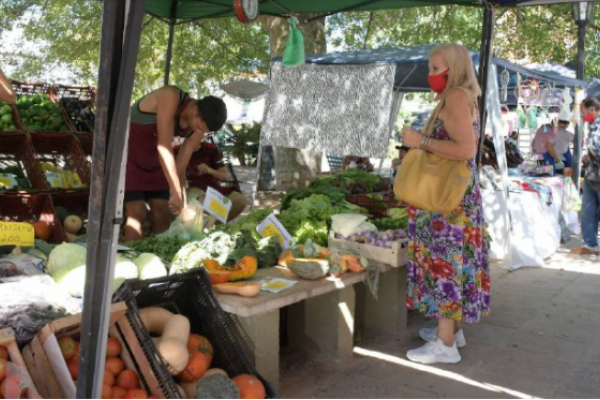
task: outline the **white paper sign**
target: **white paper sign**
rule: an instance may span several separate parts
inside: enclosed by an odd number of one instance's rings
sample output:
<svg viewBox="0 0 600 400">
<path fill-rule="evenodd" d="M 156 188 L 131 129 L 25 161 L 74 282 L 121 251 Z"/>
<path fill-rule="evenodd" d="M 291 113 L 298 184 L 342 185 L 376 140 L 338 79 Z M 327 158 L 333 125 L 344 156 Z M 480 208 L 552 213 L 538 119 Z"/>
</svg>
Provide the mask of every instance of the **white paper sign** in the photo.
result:
<svg viewBox="0 0 600 400">
<path fill-rule="evenodd" d="M 264 238 L 273 236 L 277 236 L 279 240 L 280 245 L 284 250 L 294 246 L 294 241 L 290 234 L 272 212 L 263 222 L 261 222 L 256 228 L 259 235 Z"/>
<path fill-rule="evenodd" d="M 232 206 L 231 200 L 214 189 L 208 186 L 204 204 L 204 210 L 209 214 L 213 216 L 223 223 L 226 223 Z"/>
</svg>

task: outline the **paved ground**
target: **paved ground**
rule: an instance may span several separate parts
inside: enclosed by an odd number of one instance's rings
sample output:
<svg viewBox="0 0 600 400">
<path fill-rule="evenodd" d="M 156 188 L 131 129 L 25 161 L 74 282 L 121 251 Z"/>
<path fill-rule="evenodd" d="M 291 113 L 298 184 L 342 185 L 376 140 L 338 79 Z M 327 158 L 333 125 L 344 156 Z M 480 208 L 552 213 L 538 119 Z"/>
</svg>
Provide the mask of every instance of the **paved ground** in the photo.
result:
<svg viewBox="0 0 600 400">
<path fill-rule="evenodd" d="M 496 265 L 492 267 L 493 285 L 492 314 L 479 324 L 464 327 L 468 346 L 460 352 L 463 358 L 460 364 L 452 366 L 424 366 L 407 361 L 405 351 L 423 344 L 417 333 L 420 327 L 431 322 L 414 313 L 409 314 L 409 323 L 405 334 L 400 340 L 388 342 L 357 342 L 354 358 L 337 363 L 321 360 L 318 355 L 285 351 L 282 358 L 282 376 L 280 394 L 282 398 L 600 398 L 600 257 L 576 257 L 569 254 L 567 248 L 581 245 L 575 238 L 550 260 L 545 268 L 527 268 L 509 272 Z M 252 170 L 242 171 L 241 181 L 252 182 Z"/>
<path fill-rule="evenodd" d="M 423 366 L 408 361 L 405 356 L 406 351 L 422 344 L 417 334 L 420 327 L 431 322 L 414 313 L 409 315 L 409 325 L 403 339 L 392 342 L 364 342 L 357 344 L 354 357 L 342 363 L 324 362 L 315 355 L 287 353 L 283 359 L 281 395 L 288 398 L 591 398 L 600 398 L 600 290 L 600 261 L 597 257 L 581 259 L 562 253 L 552 258 L 547 268 L 528 268 L 509 273 L 497 266 L 493 267 L 493 301 L 492 314 L 477 325 L 464 327 L 468 345 L 461 352 L 463 359 L 460 364 L 452 366 Z"/>
</svg>

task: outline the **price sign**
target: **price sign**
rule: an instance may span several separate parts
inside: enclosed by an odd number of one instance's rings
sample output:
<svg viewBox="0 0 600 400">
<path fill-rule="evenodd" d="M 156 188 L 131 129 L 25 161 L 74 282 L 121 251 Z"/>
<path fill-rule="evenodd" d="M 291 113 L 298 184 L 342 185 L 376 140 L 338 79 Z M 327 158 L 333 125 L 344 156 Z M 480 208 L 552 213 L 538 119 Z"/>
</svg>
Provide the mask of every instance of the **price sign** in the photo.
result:
<svg viewBox="0 0 600 400">
<path fill-rule="evenodd" d="M 34 230 L 32 225 L 27 223 L 0 222 L 0 245 L 11 245 L 27 247 L 32 247 L 35 245 L 34 240 Z"/>
<path fill-rule="evenodd" d="M 283 249 L 286 249 L 294 245 L 294 241 L 290 234 L 276 217 L 274 214 L 270 214 L 266 219 L 257 226 L 257 232 L 264 238 L 268 237 L 277 236 L 280 244 Z"/>
<path fill-rule="evenodd" d="M 204 203 L 204 207 L 205 211 L 216 218 L 221 222 L 226 223 L 232 206 L 231 200 L 212 188 L 208 187 Z"/>
</svg>

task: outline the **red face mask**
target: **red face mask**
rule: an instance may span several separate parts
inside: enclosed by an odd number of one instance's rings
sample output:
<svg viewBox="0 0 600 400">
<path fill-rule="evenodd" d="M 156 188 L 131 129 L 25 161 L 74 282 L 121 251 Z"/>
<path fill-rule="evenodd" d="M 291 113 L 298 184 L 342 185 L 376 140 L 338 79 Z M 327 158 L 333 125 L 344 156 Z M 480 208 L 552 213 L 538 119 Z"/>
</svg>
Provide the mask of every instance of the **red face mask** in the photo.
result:
<svg viewBox="0 0 600 400">
<path fill-rule="evenodd" d="M 428 78 L 428 82 L 432 90 L 438 94 L 444 92 L 445 89 L 447 85 L 448 77 L 448 76 L 449 75 L 448 70 L 436 75 L 429 75 Z"/>
<path fill-rule="evenodd" d="M 587 113 L 583 118 L 584 121 L 591 124 L 594 123 L 596 118 L 593 113 Z"/>
</svg>

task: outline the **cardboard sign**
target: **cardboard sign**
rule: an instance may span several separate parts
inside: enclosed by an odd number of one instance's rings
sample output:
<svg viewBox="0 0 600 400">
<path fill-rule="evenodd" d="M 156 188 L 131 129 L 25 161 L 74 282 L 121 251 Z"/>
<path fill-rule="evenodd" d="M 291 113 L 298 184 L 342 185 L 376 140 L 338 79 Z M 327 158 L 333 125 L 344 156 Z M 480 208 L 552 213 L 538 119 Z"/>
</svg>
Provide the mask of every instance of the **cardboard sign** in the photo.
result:
<svg viewBox="0 0 600 400">
<path fill-rule="evenodd" d="M 4 222 L 0 222 L 0 245 L 11 245 L 27 247 L 32 247 L 35 245 L 34 240 L 34 230 L 32 225 L 27 223 Z"/>
<path fill-rule="evenodd" d="M 204 210 L 209 214 L 213 216 L 223 223 L 226 223 L 232 206 L 231 200 L 212 188 L 208 186 L 204 204 Z"/>
<path fill-rule="evenodd" d="M 294 241 L 290 234 L 272 212 L 263 222 L 261 222 L 256 228 L 258 233 L 264 238 L 273 236 L 277 236 L 279 240 L 279 243 L 284 250 L 290 247 L 294 246 Z"/>
</svg>

